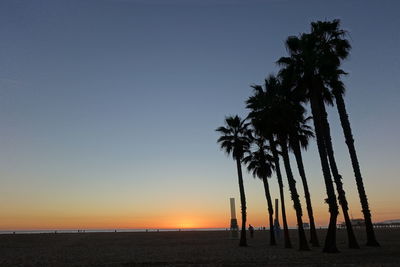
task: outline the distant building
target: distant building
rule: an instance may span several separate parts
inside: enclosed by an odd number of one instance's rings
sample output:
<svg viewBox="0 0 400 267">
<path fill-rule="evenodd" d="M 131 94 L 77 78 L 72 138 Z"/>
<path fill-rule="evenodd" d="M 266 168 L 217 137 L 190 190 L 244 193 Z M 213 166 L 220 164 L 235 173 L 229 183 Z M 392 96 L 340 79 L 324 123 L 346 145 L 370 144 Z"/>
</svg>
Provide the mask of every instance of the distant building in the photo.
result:
<svg viewBox="0 0 400 267">
<path fill-rule="evenodd" d="M 351 219 L 351 222 L 352 226 L 356 228 L 361 227 L 365 227 L 365 223 L 364 219 L 359 218 L 357 219 Z M 339 224 L 338 223 L 338 228 L 344 228 L 342 229 L 346 228 L 346 224 L 347 223 L 343 222 Z"/>
<path fill-rule="evenodd" d="M 375 223 L 372 225 L 376 228 L 400 228 L 400 220 L 387 220 L 387 221 L 376 223 Z M 351 219 L 352 226 L 355 228 L 358 228 L 365 227 L 365 223 L 364 219 Z M 343 222 L 337 225 L 339 229 L 345 229 L 346 227 L 346 226 L 345 222 Z"/>
<path fill-rule="evenodd" d="M 398 219 L 396 220 L 387 220 L 382 222 L 374 223 L 374 227 L 381 228 L 400 228 L 400 220 Z"/>
<path fill-rule="evenodd" d="M 310 229 L 310 227 L 309 223 L 304 222 L 303 224 L 303 228 L 306 229 Z"/>
</svg>

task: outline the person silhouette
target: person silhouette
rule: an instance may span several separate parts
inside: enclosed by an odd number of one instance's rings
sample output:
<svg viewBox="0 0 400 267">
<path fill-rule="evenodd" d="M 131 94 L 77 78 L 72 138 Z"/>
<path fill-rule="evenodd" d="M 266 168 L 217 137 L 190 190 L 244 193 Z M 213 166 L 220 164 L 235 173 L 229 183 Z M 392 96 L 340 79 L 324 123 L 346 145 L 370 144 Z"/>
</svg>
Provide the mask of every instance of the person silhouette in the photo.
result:
<svg viewBox="0 0 400 267">
<path fill-rule="evenodd" d="M 250 224 L 249 223 L 249 228 L 248 228 L 250 233 L 250 237 L 253 238 L 254 236 L 254 227 Z"/>
</svg>

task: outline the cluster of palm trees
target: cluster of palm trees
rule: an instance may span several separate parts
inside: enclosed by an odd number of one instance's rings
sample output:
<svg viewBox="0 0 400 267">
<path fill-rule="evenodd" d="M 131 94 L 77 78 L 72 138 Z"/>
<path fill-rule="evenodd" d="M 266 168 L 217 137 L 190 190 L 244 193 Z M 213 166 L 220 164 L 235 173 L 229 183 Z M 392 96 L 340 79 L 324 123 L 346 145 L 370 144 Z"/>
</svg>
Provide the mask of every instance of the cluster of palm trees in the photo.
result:
<svg viewBox="0 0 400 267">
<path fill-rule="evenodd" d="M 226 117 L 225 125 L 215 130 L 222 134 L 218 140 L 222 149 L 236 160 L 239 182 L 242 218 L 242 228 L 239 246 L 246 246 L 246 202 L 242 174 L 242 164 L 246 165 L 249 172 L 263 181 L 268 207 L 270 230 L 270 245 L 276 244 L 273 228 L 273 209 L 268 181 L 274 172 L 278 180 L 284 235 L 284 246 L 288 248 L 292 247 L 289 236 L 284 199 L 283 180 L 279 161 L 282 159 L 297 220 L 300 250 L 310 250 L 303 225 L 303 212 L 289 156 L 290 151 L 294 154 L 305 194 L 305 201 L 310 227 L 310 242 L 312 246 L 319 246 L 309 189 L 302 157 L 303 150 L 306 150 L 310 140 L 315 137 L 317 144 L 327 196 L 326 201 L 329 207 L 330 218 L 323 252 L 337 252 L 336 239 L 337 218 L 339 213 L 339 204 L 345 220 L 349 248 L 360 248 L 353 231 L 342 181 L 335 158 L 326 109 L 326 105 L 336 105 L 350 156 L 365 222 L 368 246 L 379 246 L 375 236 L 366 194 L 354 144 L 353 136 L 344 100 L 345 87 L 340 77 L 347 74 L 341 68 L 342 61 L 348 57 L 351 47 L 346 37 L 346 32 L 341 28 L 339 20 L 319 21 L 311 23 L 311 32 L 288 37 L 285 43 L 289 55 L 276 61 L 280 69 L 277 75 L 271 75 L 265 79 L 264 85 L 253 85 L 253 93 L 246 101 L 246 107 L 250 110 L 248 115 L 244 120 L 237 116 Z M 312 116 L 308 117 L 306 107 L 310 108 Z M 313 128 L 308 124 L 313 121 Z"/>
</svg>

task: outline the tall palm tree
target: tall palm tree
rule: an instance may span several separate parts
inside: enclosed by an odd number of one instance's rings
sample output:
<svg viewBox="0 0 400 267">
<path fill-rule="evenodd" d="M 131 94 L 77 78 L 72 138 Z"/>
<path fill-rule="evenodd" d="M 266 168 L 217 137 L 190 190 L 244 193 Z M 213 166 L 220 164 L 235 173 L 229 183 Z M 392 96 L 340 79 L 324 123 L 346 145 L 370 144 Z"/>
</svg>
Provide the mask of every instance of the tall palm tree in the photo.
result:
<svg viewBox="0 0 400 267">
<path fill-rule="evenodd" d="M 221 134 L 217 141 L 220 145 L 221 149 L 225 151 L 228 155 L 232 155 L 233 158 L 236 162 L 238 175 L 238 179 L 241 203 L 242 227 L 240 238 L 239 246 L 247 246 L 246 231 L 246 199 L 243 181 L 242 171 L 241 166 L 241 162 L 244 156 L 244 152 L 249 150 L 251 137 L 251 132 L 248 127 L 250 125 L 246 121 L 241 119 L 238 115 L 234 116 L 230 116 L 225 118 L 225 125 L 220 127 L 215 130 Z"/>
<path fill-rule="evenodd" d="M 262 128 L 262 135 L 268 140 L 269 144 L 273 157 L 277 179 L 278 183 L 281 206 L 282 220 L 284 236 L 284 248 L 293 248 L 290 239 L 286 214 L 285 199 L 284 195 L 282 173 L 281 174 L 279 154 L 277 147 L 278 145 L 272 132 L 270 128 L 265 127 L 265 122 L 271 118 L 263 116 L 263 111 L 265 104 L 268 100 L 266 92 L 261 85 L 254 85 L 252 87 L 254 91 L 254 95 L 249 97 L 246 102 L 247 106 L 246 107 L 251 110 L 249 117 L 252 121 L 253 126 L 256 128 Z M 268 88 L 276 86 L 277 81 L 274 77 L 270 77 L 265 80 L 265 88 Z"/>
<path fill-rule="evenodd" d="M 312 33 L 304 36 L 310 36 L 306 39 L 313 47 L 311 51 L 313 53 L 314 59 L 317 58 L 313 63 L 319 63 L 319 71 L 320 71 L 316 85 L 319 90 L 319 98 L 317 100 L 321 110 L 321 116 L 322 128 L 325 141 L 325 145 L 329 162 L 334 180 L 337 189 L 339 202 L 341 206 L 346 226 L 350 248 L 360 248 L 354 234 L 352 225 L 348 210 L 348 204 L 343 187 L 342 178 L 338 170 L 334 154 L 333 145 L 331 139 L 330 128 L 325 107 L 325 103 L 332 105 L 332 96 L 327 85 L 335 75 L 339 69 L 341 57 L 346 57 L 348 53 L 348 42 L 338 38 L 339 32 L 329 32 L 331 23 L 321 21 L 312 23 Z"/>
<path fill-rule="evenodd" d="M 260 120 L 259 122 L 253 123 L 256 129 L 261 126 L 262 127 L 257 129 L 261 132 L 265 132 L 266 129 L 276 136 L 282 152 L 282 156 L 287 176 L 290 191 L 295 210 L 298 227 L 299 241 L 299 250 L 309 250 L 303 226 L 301 204 L 298 193 L 297 194 L 296 183 L 291 168 L 288 150 L 288 135 L 293 127 L 297 113 L 295 109 L 301 107 L 292 103 L 285 93 L 287 93 L 282 86 L 281 82 L 273 76 L 270 76 L 267 81 L 266 86 L 266 98 L 263 106 L 256 116 L 257 111 L 256 110 L 250 115 L 255 119 L 254 121 Z"/>
<path fill-rule="evenodd" d="M 340 75 L 346 75 L 346 73 L 339 69 L 333 74 L 331 79 L 328 84 L 335 99 L 336 105 L 339 115 L 343 131 L 350 156 L 356 181 L 358 191 L 366 227 L 367 239 L 367 246 L 379 246 L 375 236 L 367 196 L 365 190 L 360 168 L 356 151 L 350 123 L 343 96 L 345 92 L 345 88 L 342 81 L 340 79 Z M 340 28 L 340 20 L 334 20 L 332 21 L 328 21 L 312 23 L 312 34 L 321 40 L 325 52 L 333 54 L 339 61 L 347 58 L 351 47 L 350 43 L 346 38 L 346 31 Z"/>
<path fill-rule="evenodd" d="M 372 222 L 371 213 L 369 207 L 368 200 L 363 181 L 354 142 L 352 131 L 345 104 L 343 97 L 343 90 L 338 90 L 339 86 L 335 86 L 333 91 L 332 91 L 335 97 L 337 109 L 338 111 L 342 127 L 352 164 L 355 177 L 361 205 L 365 223 L 366 228 L 367 240 L 367 246 L 371 246 L 378 247 L 380 246 L 376 238 Z"/>
<path fill-rule="evenodd" d="M 316 231 L 315 223 L 312 206 L 310 194 L 302 157 L 302 149 L 306 150 L 308 147 L 310 138 L 314 137 L 314 134 L 310 126 L 307 125 L 307 123 L 312 117 L 306 118 L 301 118 L 295 128 L 294 132 L 290 134 L 289 141 L 290 148 L 295 156 L 296 161 L 299 173 L 302 181 L 305 197 L 307 210 L 310 223 L 310 241 L 313 246 L 318 247 L 319 245 L 318 237 Z"/>
<path fill-rule="evenodd" d="M 354 248 L 359 247 L 354 234 L 348 211 L 348 205 L 343 187 L 341 175 L 339 173 L 334 155 L 333 147 L 330 134 L 329 124 L 325 107 L 325 103 L 333 105 L 333 96 L 329 89 L 329 85 L 333 78 L 338 72 L 340 64 L 340 59 L 347 56 L 348 52 L 346 43 L 334 41 L 332 41 L 326 32 L 318 31 L 318 33 L 302 34 L 300 38 L 294 37 L 289 38 L 287 42 L 287 46 L 290 53 L 290 58 L 282 58 L 277 62 L 286 67 L 286 72 L 293 74 L 300 80 L 297 84 L 299 89 L 304 91 L 305 98 L 310 101 L 312 110 L 319 113 L 317 118 L 313 113 L 318 143 L 318 133 L 322 139 L 325 145 L 325 149 L 336 186 L 346 225 L 349 242 L 349 247 Z M 311 24 L 313 28 L 321 22 Z M 332 40 L 336 40 L 334 36 Z"/>
<path fill-rule="evenodd" d="M 322 112 L 322 119 L 324 134 L 325 141 L 329 162 L 336 186 L 338 193 L 338 199 L 341 206 L 343 214 L 345 221 L 348 238 L 350 248 L 359 248 L 358 242 L 355 237 L 351 221 L 348 210 L 349 210 L 348 205 L 347 198 L 346 200 L 345 192 L 343 188 L 342 177 L 339 173 L 335 158 L 334 153 L 330 132 L 330 128 L 325 107 L 321 100 L 320 104 Z"/>
<path fill-rule="evenodd" d="M 273 157 L 278 184 L 280 197 L 281 206 L 282 220 L 284 236 L 284 247 L 287 248 L 292 248 L 289 232 L 286 214 L 285 200 L 283 187 L 284 189 L 283 182 L 282 173 L 280 167 L 280 161 L 279 157 L 278 144 L 273 134 L 267 134 L 267 138 Z"/>
<path fill-rule="evenodd" d="M 289 57 L 281 57 L 277 62 L 279 65 L 284 67 L 280 72 L 280 76 L 293 82 L 294 91 L 303 96 L 303 102 L 309 101 L 311 107 L 317 144 L 327 195 L 326 203 L 328 203 L 330 215 L 329 224 L 324 246 L 323 251 L 332 253 L 338 251 L 336 244 L 336 228 L 338 212 L 338 206 L 327 154 L 323 127 L 321 106 L 319 100 L 327 93 L 321 90 L 322 78 L 324 75 L 325 68 L 319 66 L 325 63 L 315 52 L 315 45 L 312 38 L 306 34 L 302 34 L 300 37 L 292 36 L 286 40 L 286 46 L 289 53 Z"/>
<path fill-rule="evenodd" d="M 285 168 L 292 200 L 295 208 L 298 227 L 299 243 L 300 250 L 309 250 L 308 243 L 307 244 L 302 218 L 302 208 L 298 193 L 297 194 L 296 182 L 294 178 L 290 162 L 288 146 L 289 136 L 294 132 L 298 124 L 299 118 L 303 116 L 304 110 L 303 106 L 298 102 L 293 100 L 290 89 L 284 87 L 285 80 L 284 82 L 278 82 L 278 86 L 269 91 L 270 105 L 269 110 L 271 117 L 273 117 L 275 122 L 273 127 L 280 145 Z"/>
<path fill-rule="evenodd" d="M 248 151 L 247 156 L 243 158 L 243 162 L 247 164 L 248 171 L 252 173 L 253 177 L 261 179 L 263 181 L 264 189 L 268 207 L 269 218 L 270 230 L 270 245 L 276 245 L 275 232 L 274 234 L 273 209 L 273 205 L 271 197 L 269 188 L 268 179 L 272 176 L 272 172 L 274 168 L 273 163 L 273 156 L 268 153 L 269 148 L 266 144 L 266 140 L 262 137 L 258 136 L 252 140 L 256 146 L 256 150 L 252 151 Z"/>
<path fill-rule="evenodd" d="M 299 242 L 299 250 L 309 250 L 309 248 L 306 237 L 303 224 L 302 217 L 302 209 L 301 204 L 298 193 L 297 194 L 296 183 L 291 168 L 288 150 L 287 141 L 287 137 L 280 134 L 278 138 L 279 140 L 282 151 L 282 156 L 287 176 L 289 187 L 291 193 L 291 197 L 293 202 L 296 213 L 296 217 L 298 226 Z"/>
</svg>

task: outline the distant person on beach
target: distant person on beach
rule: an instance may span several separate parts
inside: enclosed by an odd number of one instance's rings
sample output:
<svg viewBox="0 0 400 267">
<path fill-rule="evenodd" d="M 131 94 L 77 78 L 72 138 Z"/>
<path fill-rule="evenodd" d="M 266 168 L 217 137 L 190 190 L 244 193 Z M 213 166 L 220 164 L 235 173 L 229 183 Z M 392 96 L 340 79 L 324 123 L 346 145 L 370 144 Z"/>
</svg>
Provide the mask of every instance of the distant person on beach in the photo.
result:
<svg viewBox="0 0 400 267">
<path fill-rule="evenodd" d="M 251 238 L 255 237 L 254 236 L 254 228 L 250 223 L 249 225 L 249 229 L 248 227 L 250 234 Z"/>
</svg>

